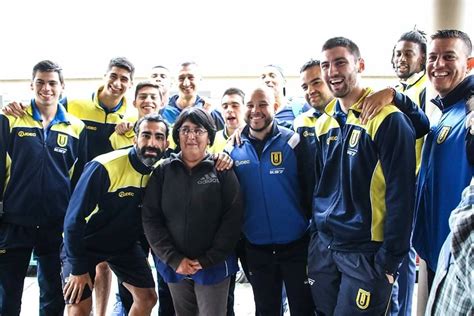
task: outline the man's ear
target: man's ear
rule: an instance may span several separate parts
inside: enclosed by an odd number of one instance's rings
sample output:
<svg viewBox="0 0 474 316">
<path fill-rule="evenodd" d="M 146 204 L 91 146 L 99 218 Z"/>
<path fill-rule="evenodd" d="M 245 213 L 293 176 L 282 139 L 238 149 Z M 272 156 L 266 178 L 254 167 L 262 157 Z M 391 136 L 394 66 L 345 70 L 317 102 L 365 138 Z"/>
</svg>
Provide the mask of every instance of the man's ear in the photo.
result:
<svg viewBox="0 0 474 316">
<path fill-rule="evenodd" d="M 279 108 L 279 106 L 277 102 L 275 100 L 274 107 L 274 113 L 278 113 L 277 112 Z"/>
<path fill-rule="evenodd" d="M 468 73 L 474 69 L 474 57 L 468 57 L 467 62 L 467 67 Z"/>
<path fill-rule="evenodd" d="M 358 73 L 362 73 L 365 69 L 365 60 L 363 58 L 359 58 L 358 61 Z"/>
</svg>

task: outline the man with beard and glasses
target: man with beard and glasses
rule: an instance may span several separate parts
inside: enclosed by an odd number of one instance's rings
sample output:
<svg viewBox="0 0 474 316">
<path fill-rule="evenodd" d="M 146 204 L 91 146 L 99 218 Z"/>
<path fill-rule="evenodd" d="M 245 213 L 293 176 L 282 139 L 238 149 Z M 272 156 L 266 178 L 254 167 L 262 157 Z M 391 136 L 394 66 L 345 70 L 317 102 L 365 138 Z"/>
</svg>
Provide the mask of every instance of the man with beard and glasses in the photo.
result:
<svg viewBox="0 0 474 316">
<path fill-rule="evenodd" d="M 314 185 L 313 172 L 313 161 L 307 158 L 309 154 L 306 142 L 301 142 L 299 135 L 290 130 L 275 123 L 274 117 L 277 106 L 274 91 L 265 85 L 254 89 L 246 97 L 246 109 L 244 118 L 247 125 L 242 132 L 240 145 L 236 144 L 227 148 L 234 161 L 234 168 L 240 183 L 245 205 L 243 230 L 249 275 L 249 280 L 252 286 L 257 310 L 260 315 L 281 315 L 282 289 L 284 283 L 286 289 L 291 315 L 313 315 L 313 309 L 306 271 L 307 261 L 308 231 L 311 208 L 311 197 Z"/>
<path fill-rule="evenodd" d="M 107 262 L 121 283 L 129 290 L 133 297 L 133 303 L 129 311 L 129 315 L 148 315 L 157 301 L 152 273 L 146 257 L 138 242 L 142 233 L 141 214 L 142 197 L 151 172 L 167 147 L 168 127 L 164 120 L 158 114 L 151 114 L 143 117 L 136 122 L 135 130 L 134 146 L 99 156 L 87 164 L 74 192 L 66 214 L 64 225 L 64 245 L 61 256 L 63 268 L 62 272 L 64 297 L 68 305 L 68 313 L 76 315 L 89 315 L 92 307 L 91 295 L 96 265 L 100 262 Z"/>
</svg>

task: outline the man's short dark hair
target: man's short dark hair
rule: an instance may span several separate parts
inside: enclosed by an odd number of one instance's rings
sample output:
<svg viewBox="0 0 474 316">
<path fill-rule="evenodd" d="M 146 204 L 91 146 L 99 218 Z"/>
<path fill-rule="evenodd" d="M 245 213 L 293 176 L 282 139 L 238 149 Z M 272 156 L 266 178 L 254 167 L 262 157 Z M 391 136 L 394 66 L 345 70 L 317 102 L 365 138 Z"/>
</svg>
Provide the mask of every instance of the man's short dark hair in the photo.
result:
<svg viewBox="0 0 474 316">
<path fill-rule="evenodd" d="M 444 39 L 457 38 L 463 41 L 465 45 L 467 50 L 466 51 L 468 57 L 471 55 L 472 51 L 472 43 L 470 38 L 467 33 L 464 32 L 459 30 L 451 29 L 442 29 L 444 30 L 439 30 L 432 35 L 431 36 L 431 40 L 440 39 Z"/>
<path fill-rule="evenodd" d="M 58 73 L 59 79 L 61 84 L 64 84 L 64 80 L 62 70 L 62 68 L 57 64 L 52 61 L 48 60 L 44 60 L 39 62 L 33 67 L 32 75 L 32 79 L 33 81 L 35 77 L 37 72 L 54 72 Z"/>
<path fill-rule="evenodd" d="M 318 66 L 318 67 L 320 66 L 320 62 L 319 60 L 311 59 L 310 60 L 303 64 L 300 69 L 300 73 L 302 73 L 310 68 Z"/>
<path fill-rule="evenodd" d="M 418 44 L 420 47 L 422 53 L 426 55 L 427 48 L 427 44 L 426 33 L 420 30 L 416 29 L 404 33 L 401 35 L 397 42 L 404 41 L 412 42 Z"/>
<path fill-rule="evenodd" d="M 424 57 L 424 61 L 421 66 L 421 70 L 425 70 L 426 66 L 426 62 L 427 44 L 426 33 L 420 30 L 416 29 L 409 31 L 402 34 L 398 40 L 397 43 L 403 41 L 411 42 L 417 44 L 419 47 L 421 52 Z M 395 68 L 394 60 L 395 54 L 395 52 L 396 44 L 393 48 L 392 53 L 391 64 L 392 62 L 392 67 Z"/>
<path fill-rule="evenodd" d="M 135 100 L 136 100 L 140 90 L 146 87 L 150 87 L 158 89 L 161 101 L 163 97 L 163 94 L 160 86 L 157 84 L 150 81 L 142 81 L 138 83 L 135 89 Z"/>
<path fill-rule="evenodd" d="M 188 107 L 182 111 L 178 118 L 173 127 L 172 134 L 173 140 L 179 148 L 179 130 L 185 121 L 189 121 L 197 125 L 206 129 L 210 142 L 210 146 L 212 146 L 214 142 L 216 131 L 215 123 L 212 117 L 208 112 L 201 108 L 193 107 Z"/>
<path fill-rule="evenodd" d="M 165 134 L 166 138 L 168 138 L 169 132 L 169 126 L 160 114 L 156 113 L 151 113 L 140 118 L 134 125 L 134 131 L 137 138 L 138 136 L 140 131 L 140 127 L 143 122 L 152 122 L 163 123 L 165 126 Z"/>
<path fill-rule="evenodd" d="M 130 74 L 130 78 L 133 82 L 134 71 L 135 73 L 135 68 L 134 66 L 127 58 L 123 57 L 115 57 L 110 60 L 107 71 L 111 71 L 112 67 L 117 67 L 125 70 L 129 72 Z"/>
<path fill-rule="evenodd" d="M 241 89 L 233 87 L 232 87 L 225 90 L 222 96 L 222 98 L 227 95 L 236 95 L 240 96 L 242 100 L 242 104 L 244 103 L 245 95 L 245 94 Z"/>
<path fill-rule="evenodd" d="M 347 49 L 355 58 L 357 61 L 361 56 L 360 51 L 357 45 L 352 41 L 351 40 L 344 37 L 336 37 L 328 39 L 323 45 L 322 50 L 323 51 L 325 51 L 334 48 L 339 47 L 343 47 Z"/>
</svg>

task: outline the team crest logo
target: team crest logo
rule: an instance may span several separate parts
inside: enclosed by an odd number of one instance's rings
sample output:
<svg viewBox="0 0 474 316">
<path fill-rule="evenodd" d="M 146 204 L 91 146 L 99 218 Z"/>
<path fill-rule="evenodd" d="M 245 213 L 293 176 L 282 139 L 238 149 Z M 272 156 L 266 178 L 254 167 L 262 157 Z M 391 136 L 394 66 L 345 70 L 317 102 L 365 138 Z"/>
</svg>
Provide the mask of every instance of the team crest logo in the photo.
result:
<svg viewBox="0 0 474 316">
<path fill-rule="evenodd" d="M 68 136 L 64 134 L 58 134 L 57 140 L 57 144 L 62 147 L 65 147 L 67 144 L 68 140 Z"/>
<path fill-rule="evenodd" d="M 367 309 L 369 305 L 370 301 L 370 296 L 371 296 L 370 292 L 363 290 L 364 289 L 359 288 L 356 299 L 356 303 L 357 307 L 363 310 Z"/>
<path fill-rule="evenodd" d="M 349 143 L 350 147 L 355 147 L 357 144 L 360 138 L 360 134 L 361 134 L 360 130 L 353 130 L 350 137 Z"/>
<path fill-rule="evenodd" d="M 279 166 L 282 162 L 282 152 L 271 152 L 271 163 L 275 166 Z"/>
<path fill-rule="evenodd" d="M 439 135 L 438 134 L 437 142 L 438 144 L 442 144 L 446 139 L 451 129 L 451 127 L 449 126 L 443 126 Z"/>
</svg>

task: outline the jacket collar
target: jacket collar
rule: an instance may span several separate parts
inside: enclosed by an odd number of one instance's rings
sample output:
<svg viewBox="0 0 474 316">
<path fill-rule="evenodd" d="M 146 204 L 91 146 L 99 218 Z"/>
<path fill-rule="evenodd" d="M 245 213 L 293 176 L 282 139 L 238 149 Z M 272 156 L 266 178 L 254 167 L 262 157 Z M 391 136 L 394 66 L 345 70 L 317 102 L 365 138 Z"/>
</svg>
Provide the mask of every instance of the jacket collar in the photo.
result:
<svg viewBox="0 0 474 316">
<path fill-rule="evenodd" d="M 100 86 L 96 92 L 92 94 L 93 103 L 94 101 L 95 106 L 108 113 L 114 113 L 118 114 L 122 118 L 125 116 L 126 112 L 127 104 L 125 96 L 124 98 L 123 96 L 119 103 L 111 110 L 106 110 L 103 106 L 102 108 L 101 103 L 98 97 L 100 93 L 104 88 L 104 86 Z"/>
<path fill-rule="evenodd" d="M 356 117 L 360 117 L 359 116 L 362 110 L 359 107 L 360 105 L 367 96 L 373 92 L 374 91 L 370 88 L 365 88 L 365 90 L 361 97 L 350 107 L 348 112 L 352 111 Z M 339 99 L 335 98 L 327 105 L 324 111 L 325 114 L 329 116 L 334 116 L 335 112 L 336 112 L 337 108 L 340 108 Z"/>
<path fill-rule="evenodd" d="M 206 153 L 205 157 L 192 169 L 205 165 L 213 167 L 215 163 L 212 155 L 208 153 Z M 183 166 L 184 167 L 186 167 L 185 163 L 182 158 L 182 152 L 178 152 L 180 153 L 171 153 L 170 158 L 170 163 L 175 164 L 179 164 Z"/>
<path fill-rule="evenodd" d="M 403 88 L 404 91 L 408 89 L 413 86 L 421 80 L 422 80 L 425 75 L 426 75 L 426 71 L 424 70 L 417 73 L 412 74 L 410 77 L 405 80 L 400 80 L 400 84 L 404 87 Z"/>
<path fill-rule="evenodd" d="M 264 138 L 267 139 L 267 140 L 273 138 L 281 133 L 278 125 L 274 119 L 272 129 L 269 134 Z M 250 135 L 250 129 L 249 125 L 247 125 L 243 128 L 242 133 L 241 133 L 244 139 L 245 140 L 249 141 Z"/>
<path fill-rule="evenodd" d="M 441 111 L 448 108 L 462 100 L 466 100 L 474 94 L 474 75 L 468 76 L 443 98 L 438 95 L 437 97 L 431 100 Z"/>
<path fill-rule="evenodd" d="M 177 100 L 179 97 L 179 95 L 177 94 L 170 97 L 168 105 L 175 108 L 179 109 L 181 112 L 181 108 L 179 108 L 177 104 Z M 199 107 L 203 107 L 204 103 L 205 103 L 203 99 L 198 95 L 196 97 L 196 102 L 195 100 L 194 106 Z"/>
<path fill-rule="evenodd" d="M 142 163 L 138 157 L 135 146 L 133 146 L 129 151 L 128 156 L 131 164 L 134 169 L 141 174 L 145 175 L 151 173 L 156 165 L 152 167 L 149 167 Z"/>
<path fill-rule="evenodd" d="M 61 103 L 58 103 L 57 107 L 57 111 L 53 120 L 51 123 L 52 124 L 64 123 L 70 125 L 70 121 L 67 117 L 67 113 L 64 107 Z M 38 109 L 36 104 L 35 99 L 31 99 L 30 106 L 31 107 L 28 107 L 26 111 L 29 115 L 33 117 L 34 120 L 38 121 L 42 121 L 41 114 Z"/>
</svg>

